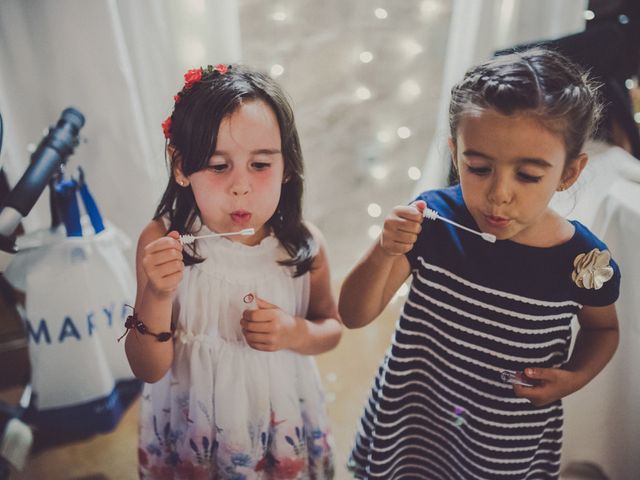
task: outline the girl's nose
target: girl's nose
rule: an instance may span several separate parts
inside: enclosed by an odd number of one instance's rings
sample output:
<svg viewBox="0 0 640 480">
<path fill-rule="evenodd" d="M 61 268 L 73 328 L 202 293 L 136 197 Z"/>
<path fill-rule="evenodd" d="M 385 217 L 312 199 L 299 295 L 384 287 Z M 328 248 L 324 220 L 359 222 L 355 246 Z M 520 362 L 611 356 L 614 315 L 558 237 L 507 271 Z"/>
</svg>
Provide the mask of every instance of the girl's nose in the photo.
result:
<svg viewBox="0 0 640 480">
<path fill-rule="evenodd" d="M 248 194 L 250 191 L 250 186 L 247 178 L 241 176 L 236 178 L 231 188 L 231 193 L 235 196 L 240 196 Z"/>
<path fill-rule="evenodd" d="M 493 180 L 488 195 L 490 202 L 495 205 L 507 204 L 511 202 L 512 198 L 512 190 L 508 179 L 497 177 Z"/>
</svg>

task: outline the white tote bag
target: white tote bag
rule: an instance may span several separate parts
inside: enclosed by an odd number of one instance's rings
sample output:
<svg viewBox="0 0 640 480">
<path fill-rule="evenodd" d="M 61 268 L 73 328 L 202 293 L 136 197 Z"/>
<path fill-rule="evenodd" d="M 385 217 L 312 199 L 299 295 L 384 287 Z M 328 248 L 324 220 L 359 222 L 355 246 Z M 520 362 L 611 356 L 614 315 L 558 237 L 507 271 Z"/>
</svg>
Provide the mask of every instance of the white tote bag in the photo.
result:
<svg viewBox="0 0 640 480">
<path fill-rule="evenodd" d="M 44 230 L 18 239 L 19 252 L 4 274 L 14 287 L 26 293 L 25 326 L 29 344 L 34 402 L 24 419 L 42 429 L 81 435 L 110 431 L 115 427 L 126 408 L 140 391 L 141 383 L 134 378 L 126 359 L 123 342 L 116 342 L 124 330 L 124 321 L 131 312 L 135 289 L 134 275 L 122 251 L 131 244 L 121 232 L 109 224 L 104 225 L 97 209 L 84 184 L 71 188 L 72 200 L 64 214 L 65 225 L 53 230 Z M 76 199 L 76 190 L 81 191 L 87 214 L 80 223 Z"/>
</svg>

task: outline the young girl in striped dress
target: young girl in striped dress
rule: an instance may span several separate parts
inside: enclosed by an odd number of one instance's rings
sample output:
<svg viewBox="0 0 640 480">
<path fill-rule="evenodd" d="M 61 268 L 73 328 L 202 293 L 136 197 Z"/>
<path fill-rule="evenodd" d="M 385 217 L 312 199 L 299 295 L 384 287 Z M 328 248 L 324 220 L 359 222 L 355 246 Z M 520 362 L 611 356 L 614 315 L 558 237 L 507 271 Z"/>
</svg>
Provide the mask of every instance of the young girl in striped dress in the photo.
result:
<svg viewBox="0 0 640 480">
<path fill-rule="evenodd" d="M 582 146 L 594 127 L 600 107 L 593 86 L 581 71 L 560 55 L 548 50 L 535 49 L 498 58 L 471 69 L 452 90 L 449 145 L 460 184 L 447 188 L 423 193 L 409 206 L 397 206 L 386 219 L 380 239 L 348 275 L 341 292 L 339 308 L 344 324 L 351 328 L 363 327 L 377 317 L 406 278 L 413 274 L 410 292 L 396 327 L 392 344 L 380 367 L 351 453 L 350 466 L 357 478 L 491 479 L 558 479 L 563 425 L 562 398 L 587 385 L 609 361 L 617 347 L 618 333 L 615 303 L 619 293 L 620 273 L 605 244 L 580 223 L 562 218 L 548 207 L 553 194 L 574 184 L 588 160 Z M 440 220 L 423 220 L 425 207 L 471 230 L 483 232 L 484 238 Z M 581 327 L 571 354 L 571 320 L 576 314 Z"/>
</svg>

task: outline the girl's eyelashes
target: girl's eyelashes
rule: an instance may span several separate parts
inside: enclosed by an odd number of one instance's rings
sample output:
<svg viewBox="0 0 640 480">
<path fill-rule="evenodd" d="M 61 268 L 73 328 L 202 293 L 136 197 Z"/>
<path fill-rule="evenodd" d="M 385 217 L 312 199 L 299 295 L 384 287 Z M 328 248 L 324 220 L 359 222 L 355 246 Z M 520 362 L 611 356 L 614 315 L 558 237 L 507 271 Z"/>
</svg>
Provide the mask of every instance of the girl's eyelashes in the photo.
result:
<svg viewBox="0 0 640 480">
<path fill-rule="evenodd" d="M 474 175 L 481 176 L 485 176 L 489 175 L 492 171 L 490 167 L 473 167 L 469 165 L 466 165 L 467 170 Z M 520 180 L 526 183 L 535 183 L 539 182 L 542 178 L 542 176 L 531 175 L 524 172 L 517 172 L 517 175 Z"/>
<path fill-rule="evenodd" d="M 272 165 L 268 162 L 263 162 L 255 161 L 253 162 L 252 163 L 252 167 L 257 171 L 263 171 L 269 168 Z"/>
<path fill-rule="evenodd" d="M 527 183 L 536 183 L 540 181 L 542 177 L 543 176 L 536 176 L 527 174 L 523 172 L 518 172 L 518 177 L 523 181 Z"/>
<path fill-rule="evenodd" d="M 492 170 L 488 167 L 473 167 L 469 165 L 466 165 L 467 168 L 469 172 L 475 175 L 482 176 L 488 175 L 491 171 Z"/>
<path fill-rule="evenodd" d="M 228 168 L 228 164 L 224 163 L 219 163 L 221 164 L 212 164 L 207 166 L 207 169 L 216 173 L 221 173 L 227 170 Z"/>
</svg>

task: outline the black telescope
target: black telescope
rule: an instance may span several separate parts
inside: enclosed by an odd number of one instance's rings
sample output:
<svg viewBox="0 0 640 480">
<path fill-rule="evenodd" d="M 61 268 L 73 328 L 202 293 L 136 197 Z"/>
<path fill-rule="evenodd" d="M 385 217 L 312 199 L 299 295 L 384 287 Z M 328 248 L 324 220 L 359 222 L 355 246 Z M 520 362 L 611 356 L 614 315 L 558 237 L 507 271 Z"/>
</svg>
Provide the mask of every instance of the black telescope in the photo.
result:
<svg viewBox="0 0 640 480">
<path fill-rule="evenodd" d="M 42 140 L 32 155 L 30 165 L 16 185 L 8 195 L 4 204 L 0 209 L 0 272 L 4 271 L 10 260 L 7 254 L 12 255 L 17 251 L 12 237 L 21 220 L 29 213 L 51 178 L 68 159 L 79 142 L 78 134 L 85 122 L 84 116 L 77 109 L 69 107 L 63 111 L 56 125 L 50 128 L 48 133 Z"/>
</svg>

